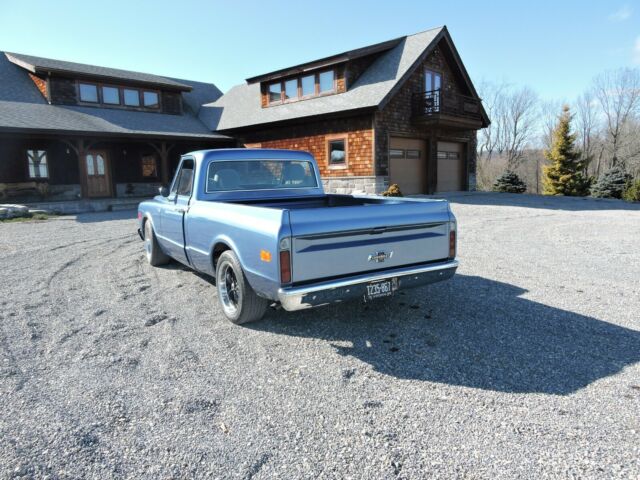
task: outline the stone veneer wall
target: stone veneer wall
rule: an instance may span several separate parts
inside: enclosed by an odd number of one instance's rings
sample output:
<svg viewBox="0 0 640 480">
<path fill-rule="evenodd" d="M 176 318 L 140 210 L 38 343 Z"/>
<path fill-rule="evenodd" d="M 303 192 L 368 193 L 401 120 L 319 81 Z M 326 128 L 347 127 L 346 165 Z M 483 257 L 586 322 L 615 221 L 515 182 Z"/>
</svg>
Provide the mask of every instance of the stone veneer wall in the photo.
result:
<svg viewBox="0 0 640 480">
<path fill-rule="evenodd" d="M 388 185 L 388 177 L 384 176 L 346 176 L 344 177 L 328 177 L 322 178 L 323 187 L 326 193 L 343 194 L 378 194 L 387 189 Z"/>
</svg>

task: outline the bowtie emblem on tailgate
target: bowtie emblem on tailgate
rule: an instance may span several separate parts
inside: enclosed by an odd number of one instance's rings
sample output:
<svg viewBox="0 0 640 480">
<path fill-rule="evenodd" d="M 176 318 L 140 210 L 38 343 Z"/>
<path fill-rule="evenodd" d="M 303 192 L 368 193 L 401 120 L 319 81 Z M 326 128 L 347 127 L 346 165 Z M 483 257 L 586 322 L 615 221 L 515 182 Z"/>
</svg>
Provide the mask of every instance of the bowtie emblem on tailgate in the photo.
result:
<svg viewBox="0 0 640 480">
<path fill-rule="evenodd" d="M 368 261 L 371 262 L 381 263 L 385 261 L 386 259 L 390 259 L 393 255 L 393 251 L 387 253 L 383 251 L 379 251 L 369 255 L 368 257 Z"/>
</svg>

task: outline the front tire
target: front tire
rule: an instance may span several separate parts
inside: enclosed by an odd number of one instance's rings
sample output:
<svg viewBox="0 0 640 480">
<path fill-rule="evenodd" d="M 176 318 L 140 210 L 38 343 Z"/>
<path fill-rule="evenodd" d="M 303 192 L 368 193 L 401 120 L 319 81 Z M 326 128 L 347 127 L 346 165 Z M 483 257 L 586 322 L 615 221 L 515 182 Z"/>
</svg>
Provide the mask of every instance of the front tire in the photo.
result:
<svg viewBox="0 0 640 480">
<path fill-rule="evenodd" d="M 233 251 L 227 250 L 220 255 L 216 268 L 216 284 L 218 292 L 218 297 L 224 313 L 228 320 L 238 325 L 260 320 L 264 315 L 268 307 L 268 300 L 258 296 L 247 281 L 237 257 Z"/>
<path fill-rule="evenodd" d="M 164 253 L 158 243 L 150 221 L 146 220 L 144 224 L 144 240 L 145 254 L 149 264 L 152 266 L 158 266 L 166 264 L 170 261 L 170 257 Z"/>
</svg>

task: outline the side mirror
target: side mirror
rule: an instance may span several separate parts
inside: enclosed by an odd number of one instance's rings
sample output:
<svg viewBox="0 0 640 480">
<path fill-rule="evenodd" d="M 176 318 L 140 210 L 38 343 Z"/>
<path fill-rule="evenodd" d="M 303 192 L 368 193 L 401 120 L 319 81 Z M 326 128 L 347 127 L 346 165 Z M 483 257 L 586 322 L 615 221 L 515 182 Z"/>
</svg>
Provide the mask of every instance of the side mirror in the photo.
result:
<svg viewBox="0 0 640 480">
<path fill-rule="evenodd" d="M 165 185 L 159 188 L 159 194 L 164 197 L 168 197 L 170 192 L 169 189 L 169 187 Z"/>
</svg>

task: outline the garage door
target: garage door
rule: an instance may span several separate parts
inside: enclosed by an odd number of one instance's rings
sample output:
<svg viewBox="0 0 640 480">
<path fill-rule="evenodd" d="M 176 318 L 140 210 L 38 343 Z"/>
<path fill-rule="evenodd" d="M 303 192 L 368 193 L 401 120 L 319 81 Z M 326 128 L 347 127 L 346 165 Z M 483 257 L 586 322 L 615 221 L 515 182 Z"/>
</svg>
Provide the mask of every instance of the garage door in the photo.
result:
<svg viewBox="0 0 640 480">
<path fill-rule="evenodd" d="M 403 195 L 421 194 L 427 192 L 426 179 L 426 166 L 425 141 L 418 139 L 411 139 L 396 137 L 392 137 L 390 141 L 389 164 L 389 170 L 390 184 L 398 184 Z"/>
<path fill-rule="evenodd" d="M 451 142 L 438 142 L 437 147 L 437 183 L 436 192 L 459 191 L 463 189 L 464 161 L 463 160 L 463 144 Z"/>
</svg>

